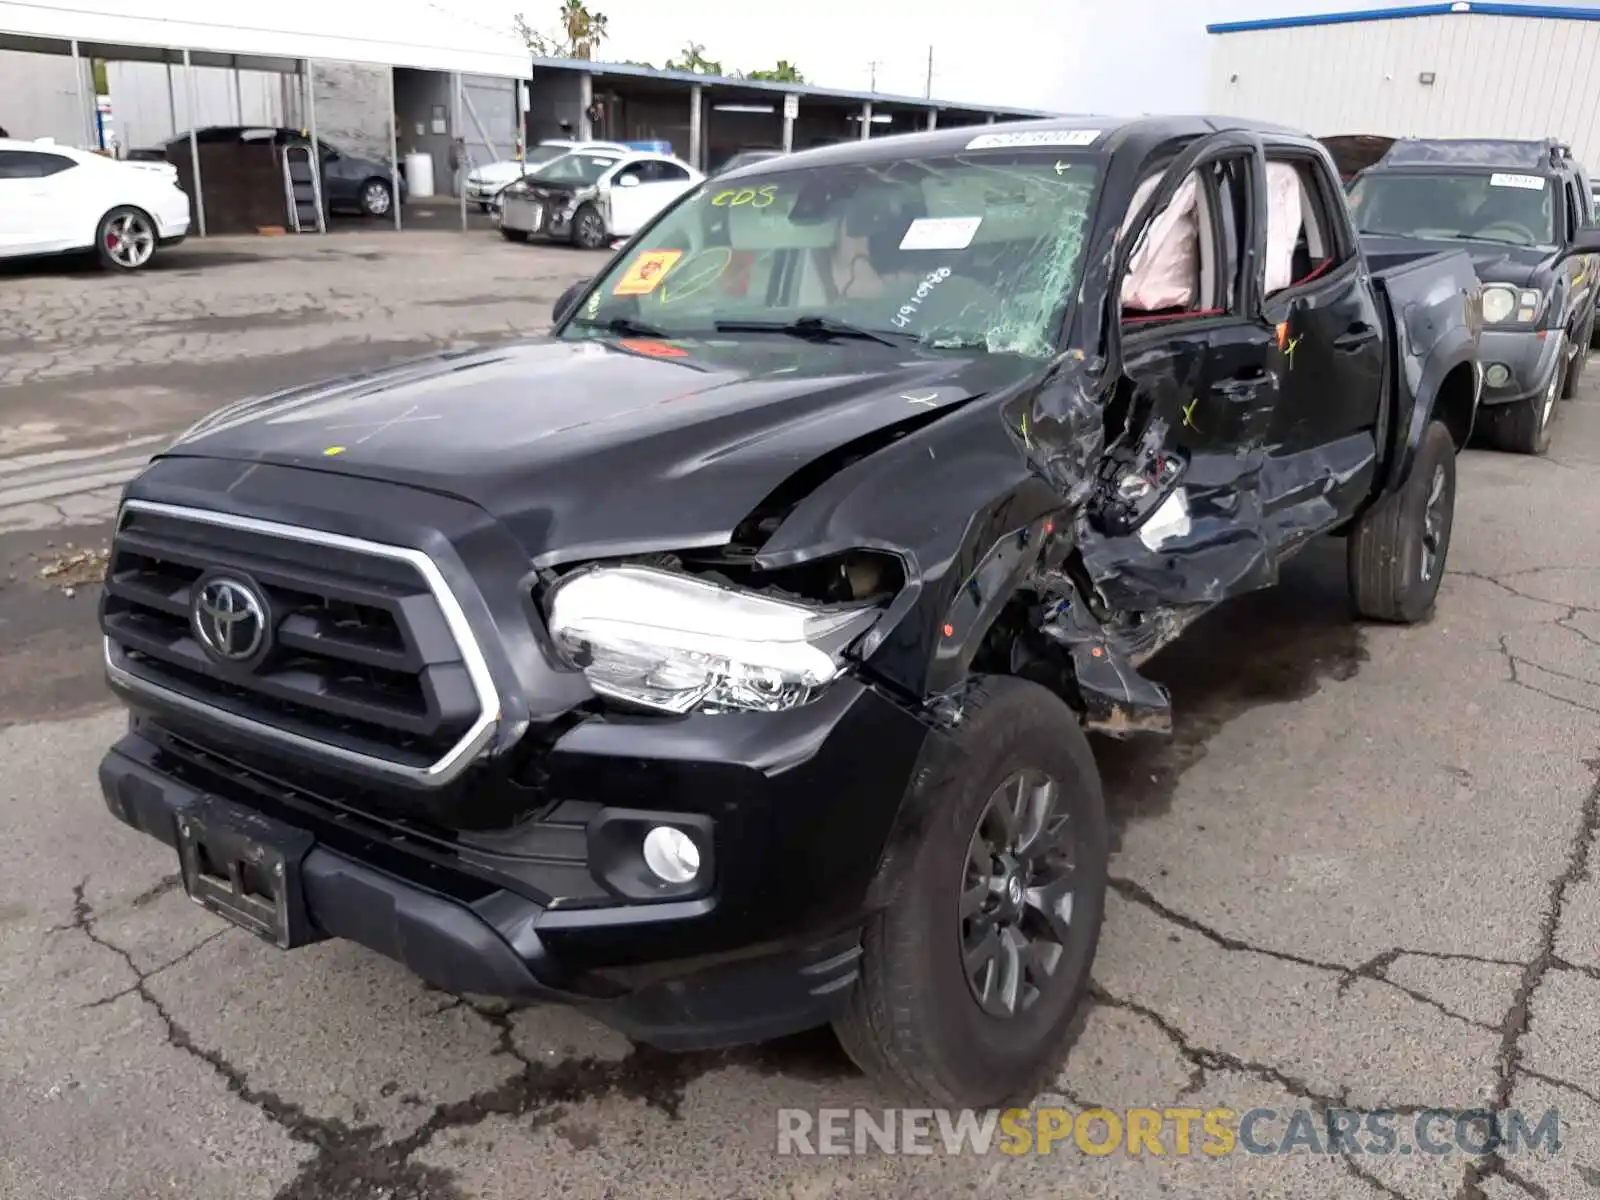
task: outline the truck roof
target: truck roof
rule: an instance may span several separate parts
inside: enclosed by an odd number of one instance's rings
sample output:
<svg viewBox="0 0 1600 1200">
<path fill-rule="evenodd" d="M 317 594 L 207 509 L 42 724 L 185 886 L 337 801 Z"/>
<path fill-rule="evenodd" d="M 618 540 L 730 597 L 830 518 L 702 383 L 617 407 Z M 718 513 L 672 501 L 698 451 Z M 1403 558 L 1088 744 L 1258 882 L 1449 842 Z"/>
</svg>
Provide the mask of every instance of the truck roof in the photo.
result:
<svg viewBox="0 0 1600 1200">
<path fill-rule="evenodd" d="M 1242 118 L 1200 115 L 1171 115 L 1128 117 L 1084 115 L 964 126 L 838 143 L 785 155 L 780 162 L 771 161 L 737 169 L 728 175 L 836 164 L 887 162 L 912 156 L 956 154 L 968 149 L 1000 148 L 1006 145 L 1052 147 L 1072 146 L 1107 153 L 1130 146 L 1147 152 L 1165 142 L 1228 130 L 1246 130 L 1309 143 L 1313 139 L 1303 130 Z M 1064 140 L 1052 143 L 1049 135 L 1060 135 Z M 1075 133 L 1079 140 L 1066 140 Z"/>
<path fill-rule="evenodd" d="M 1477 166 L 1509 168 L 1551 174 L 1572 162 L 1570 147 L 1555 139 L 1408 139 L 1396 139 L 1387 152 L 1375 165 L 1379 168 L 1420 166 L 1424 167 Z"/>
</svg>

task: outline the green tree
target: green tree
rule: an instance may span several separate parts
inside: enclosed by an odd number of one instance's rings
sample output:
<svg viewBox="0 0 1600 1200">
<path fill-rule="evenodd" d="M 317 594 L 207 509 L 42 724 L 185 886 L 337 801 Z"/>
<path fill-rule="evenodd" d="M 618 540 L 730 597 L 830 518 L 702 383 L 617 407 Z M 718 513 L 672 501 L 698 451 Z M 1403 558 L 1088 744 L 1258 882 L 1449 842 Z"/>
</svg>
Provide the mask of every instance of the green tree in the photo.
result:
<svg viewBox="0 0 1600 1200">
<path fill-rule="evenodd" d="M 584 0 L 563 0 L 559 7 L 559 26 L 555 32 L 547 32 L 537 29 L 520 12 L 513 17 L 513 27 L 533 54 L 540 57 L 558 57 L 590 60 L 607 36 L 607 17 L 602 13 L 590 10 Z"/>
<path fill-rule="evenodd" d="M 678 59 L 668 61 L 665 65 L 665 70 L 722 77 L 725 73 L 722 62 L 706 58 L 704 44 L 690 42 L 685 46 Z"/>
<path fill-rule="evenodd" d="M 797 66 L 787 60 L 780 59 L 774 67 L 770 69 L 752 71 L 740 76 L 752 80 L 758 80 L 800 83 L 806 82 L 805 77 Z"/>
</svg>

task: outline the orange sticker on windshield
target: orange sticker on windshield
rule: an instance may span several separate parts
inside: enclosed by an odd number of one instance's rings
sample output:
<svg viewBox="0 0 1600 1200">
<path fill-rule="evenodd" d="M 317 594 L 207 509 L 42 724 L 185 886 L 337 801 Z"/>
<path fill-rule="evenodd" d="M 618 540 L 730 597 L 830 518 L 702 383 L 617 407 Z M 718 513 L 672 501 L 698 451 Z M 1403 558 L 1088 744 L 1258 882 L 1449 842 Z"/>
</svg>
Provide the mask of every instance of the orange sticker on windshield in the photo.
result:
<svg viewBox="0 0 1600 1200">
<path fill-rule="evenodd" d="M 649 294 L 658 286 L 667 273 L 683 256 L 683 252 L 675 250 L 646 251 L 630 267 L 613 289 L 613 295 L 622 296 Z"/>
</svg>

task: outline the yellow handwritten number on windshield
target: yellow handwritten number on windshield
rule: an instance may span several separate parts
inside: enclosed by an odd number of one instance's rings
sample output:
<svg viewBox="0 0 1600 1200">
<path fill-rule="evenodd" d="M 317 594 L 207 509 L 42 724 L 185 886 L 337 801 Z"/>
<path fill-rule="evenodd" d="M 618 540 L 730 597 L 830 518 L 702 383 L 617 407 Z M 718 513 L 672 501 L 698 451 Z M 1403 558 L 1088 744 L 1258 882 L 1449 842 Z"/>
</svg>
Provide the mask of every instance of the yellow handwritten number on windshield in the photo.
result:
<svg viewBox="0 0 1600 1200">
<path fill-rule="evenodd" d="M 730 189 L 716 194 L 711 201 L 713 207 L 733 207 L 748 206 L 755 209 L 764 209 L 776 203 L 776 185 L 765 185 L 759 188 Z"/>
</svg>

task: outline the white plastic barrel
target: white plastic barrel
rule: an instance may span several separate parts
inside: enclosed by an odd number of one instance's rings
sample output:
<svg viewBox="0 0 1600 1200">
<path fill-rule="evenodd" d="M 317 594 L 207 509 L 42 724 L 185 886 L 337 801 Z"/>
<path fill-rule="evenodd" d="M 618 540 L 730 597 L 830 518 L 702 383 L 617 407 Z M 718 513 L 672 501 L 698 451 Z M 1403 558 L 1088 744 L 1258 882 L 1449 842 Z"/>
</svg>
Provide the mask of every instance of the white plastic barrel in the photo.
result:
<svg viewBox="0 0 1600 1200">
<path fill-rule="evenodd" d="M 430 154 L 423 152 L 412 152 L 405 155 L 403 168 L 408 192 L 412 197 L 432 197 L 435 193 L 433 160 Z"/>
</svg>

